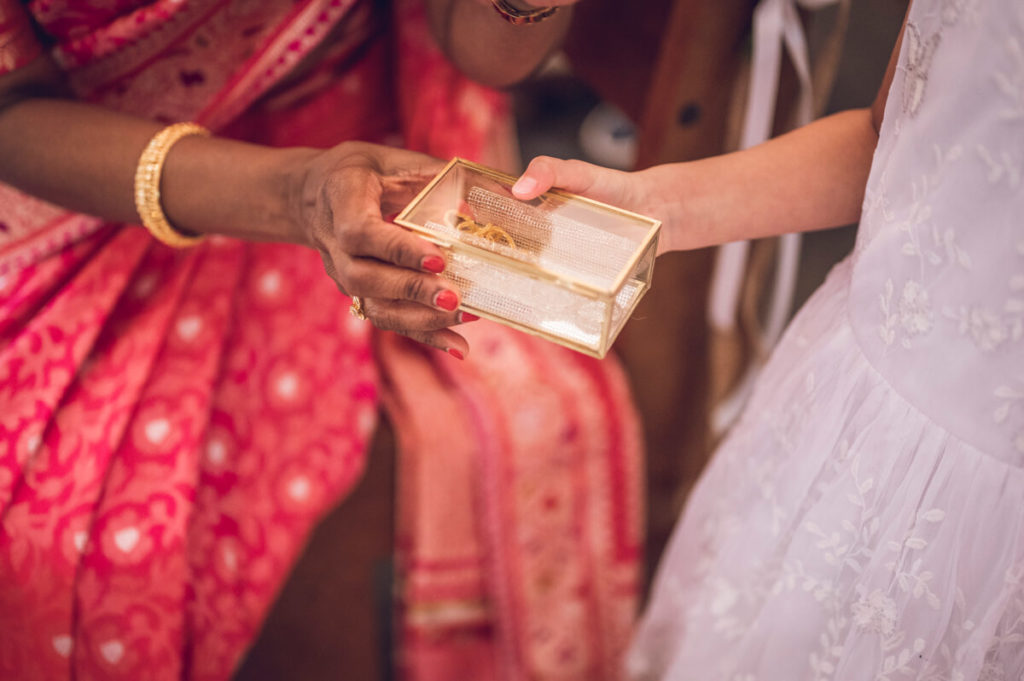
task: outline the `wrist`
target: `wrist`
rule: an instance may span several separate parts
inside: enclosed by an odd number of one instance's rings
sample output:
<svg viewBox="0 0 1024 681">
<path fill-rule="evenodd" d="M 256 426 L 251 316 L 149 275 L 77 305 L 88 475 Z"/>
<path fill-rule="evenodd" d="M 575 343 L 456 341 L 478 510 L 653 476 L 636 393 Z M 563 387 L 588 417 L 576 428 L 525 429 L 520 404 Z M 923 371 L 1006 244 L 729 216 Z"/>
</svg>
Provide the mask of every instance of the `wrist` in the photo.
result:
<svg viewBox="0 0 1024 681">
<path fill-rule="evenodd" d="M 287 235 L 286 241 L 310 247 L 315 247 L 308 228 L 311 223 L 310 200 L 309 194 L 312 176 L 316 167 L 315 160 L 322 151 L 308 148 L 295 148 L 282 151 L 284 163 L 277 167 L 278 179 L 273 183 L 279 193 L 278 201 L 282 208 L 281 226 Z"/>
<path fill-rule="evenodd" d="M 171 225 L 194 234 L 219 234 L 248 240 L 305 243 L 305 238 L 294 208 L 294 188 L 307 158 L 314 152 L 306 149 L 278 149 L 220 138 L 189 137 L 176 144 L 167 157 L 162 180 L 164 207 Z"/>
<path fill-rule="evenodd" d="M 703 246 L 701 233 L 706 229 L 710 216 L 700 216 L 701 204 L 696 187 L 698 178 L 694 177 L 689 163 L 675 163 L 656 166 L 635 173 L 638 188 L 637 205 L 645 207 L 639 211 L 661 220 L 662 228 L 659 244 L 659 254 L 677 250 L 687 250 Z"/>
</svg>

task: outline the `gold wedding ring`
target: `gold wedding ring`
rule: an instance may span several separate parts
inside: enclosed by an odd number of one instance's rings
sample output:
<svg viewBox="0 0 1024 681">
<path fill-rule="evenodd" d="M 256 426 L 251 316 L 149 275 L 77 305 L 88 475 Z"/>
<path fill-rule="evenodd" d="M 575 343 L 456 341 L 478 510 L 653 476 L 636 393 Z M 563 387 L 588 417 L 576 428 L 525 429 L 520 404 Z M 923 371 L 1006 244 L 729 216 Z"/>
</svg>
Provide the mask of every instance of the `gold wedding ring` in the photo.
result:
<svg viewBox="0 0 1024 681">
<path fill-rule="evenodd" d="M 350 314 L 357 319 L 362 320 L 366 320 L 367 318 L 363 305 L 363 301 L 361 297 L 357 296 L 351 296 L 351 304 L 349 310 Z"/>
<path fill-rule="evenodd" d="M 516 249 L 516 244 L 513 238 L 503 229 L 491 223 L 481 224 L 469 217 L 461 214 L 456 214 L 459 221 L 456 225 L 456 230 L 462 233 L 467 233 L 484 239 L 488 241 L 494 242 Z"/>
</svg>

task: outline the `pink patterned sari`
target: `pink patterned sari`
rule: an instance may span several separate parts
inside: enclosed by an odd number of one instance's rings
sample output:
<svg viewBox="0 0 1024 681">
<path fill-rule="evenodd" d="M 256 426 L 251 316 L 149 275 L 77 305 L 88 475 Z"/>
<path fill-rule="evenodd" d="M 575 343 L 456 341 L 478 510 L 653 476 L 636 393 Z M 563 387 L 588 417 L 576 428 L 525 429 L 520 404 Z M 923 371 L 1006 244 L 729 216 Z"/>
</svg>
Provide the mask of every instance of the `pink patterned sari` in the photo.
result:
<svg viewBox="0 0 1024 681">
<path fill-rule="evenodd" d="M 357 483 L 381 407 L 393 422 L 399 445 L 400 668 L 405 679 L 614 679 L 635 610 L 641 537 L 640 442 L 625 379 L 613 361 L 599 362 L 482 321 L 465 328 L 475 352 L 465 364 L 355 321 L 314 253 L 297 247 L 213 238 L 193 250 L 168 250 L 139 228 L 72 214 L 0 185 L 0 679 L 228 679 L 238 664 L 315 522 Z M 114 0 L 90 3 L 74 0 L 0 0 L 0 73 L 13 71 L 48 49 L 81 99 L 161 121 L 195 120 L 223 133 L 264 143 L 326 146 L 348 139 L 395 142 L 439 156 L 481 157 L 508 123 L 505 99 L 458 77 L 431 43 L 418 2 L 402 0 L 384 27 L 368 3 L 355 0 Z"/>
</svg>

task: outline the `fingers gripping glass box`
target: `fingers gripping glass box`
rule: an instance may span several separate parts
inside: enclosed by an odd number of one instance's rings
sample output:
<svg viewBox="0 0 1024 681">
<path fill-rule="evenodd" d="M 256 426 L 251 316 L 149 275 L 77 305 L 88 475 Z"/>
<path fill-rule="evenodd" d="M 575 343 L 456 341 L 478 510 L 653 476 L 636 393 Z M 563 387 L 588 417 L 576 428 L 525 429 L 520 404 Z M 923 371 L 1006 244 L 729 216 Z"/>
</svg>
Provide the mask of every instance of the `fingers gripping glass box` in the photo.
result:
<svg viewBox="0 0 1024 681">
<path fill-rule="evenodd" d="M 462 309 L 597 357 L 603 358 L 651 282 L 661 222 L 555 189 L 531 201 L 519 201 L 510 192 L 516 178 L 457 158 L 452 160 L 394 220 L 442 247 L 446 253 L 446 276 L 461 289 Z"/>
</svg>

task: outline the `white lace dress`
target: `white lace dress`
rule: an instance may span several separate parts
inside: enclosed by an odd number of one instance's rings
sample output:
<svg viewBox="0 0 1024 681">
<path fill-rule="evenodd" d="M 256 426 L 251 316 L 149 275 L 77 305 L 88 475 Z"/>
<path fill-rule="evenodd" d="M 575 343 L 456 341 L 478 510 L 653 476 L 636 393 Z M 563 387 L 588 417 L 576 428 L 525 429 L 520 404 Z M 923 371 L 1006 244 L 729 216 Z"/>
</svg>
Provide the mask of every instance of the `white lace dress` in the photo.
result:
<svg viewBox="0 0 1024 681">
<path fill-rule="evenodd" d="M 1013 681 L 1024 679 L 1024 0 L 916 0 L 909 19 L 867 190 L 857 246 L 801 311 L 771 360 L 744 418 L 721 448 L 692 497 L 661 566 L 654 593 L 627 660 L 633 678 L 712 681 L 895 681 L 903 679 Z"/>
</svg>

